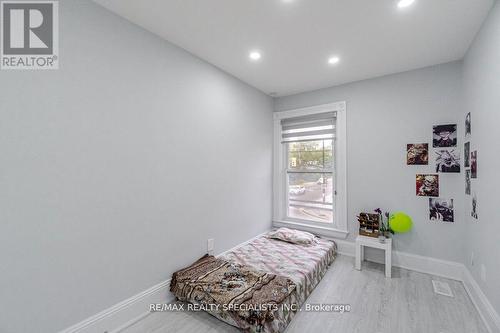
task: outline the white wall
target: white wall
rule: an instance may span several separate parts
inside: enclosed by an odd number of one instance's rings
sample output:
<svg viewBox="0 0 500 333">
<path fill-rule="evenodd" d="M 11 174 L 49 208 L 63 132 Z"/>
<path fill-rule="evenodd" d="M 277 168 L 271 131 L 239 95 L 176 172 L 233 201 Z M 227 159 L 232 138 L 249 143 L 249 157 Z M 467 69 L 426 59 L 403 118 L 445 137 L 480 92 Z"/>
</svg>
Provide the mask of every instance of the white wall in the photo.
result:
<svg viewBox="0 0 500 333">
<path fill-rule="evenodd" d="M 464 61 L 465 111 L 462 120 L 465 116 L 465 112 L 471 112 L 472 120 L 471 150 L 478 150 L 478 178 L 472 180 L 472 191 L 476 193 L 478 200 L 478 221 L 470 217 L 471 203 L 471 196 L 466 196 L 465 212 L 466 220 L 466 235 L 463 242 L 466 248 L 466 265 L 498 313 L 500 313 L 500 260 L 498 255 L 500 251 L 499 232 L 500 228 L 499 205 L 500 178 L 498 174 L 500 163 L 498 130 L 500 121 L 500 5 L 498 1 L 491 11 L 488 18 L 467 54 Z M 480 272 L 482 264 L 486 269 L 486 281 L 482 281 Z M 471 252 L 474 253 L 475 261 L 473 267 L 470 262 Z"/>
<path fill-rule="evenodd" d="M 275 99 L 275 111 L 285 110 L 345 100 L 347 104 L 347 170 L 349 239 L 352 240 L 357 234 L 358 224 L 355 216 L 360 212 L 373 210 L 378 207 L 392 211 L 401 210 L 413 217 L 414 227 L 410 233 L 395 236 L 395 250 L 452 261 L 463 262 L 463 230 L 465 221 L 459 208 L 455 223 L 436 223 L 429 220 L 428 198 L 415 196 L 415 174 L 433 172 L 434 158 L 432 150 L 430 166 L 406 166 L 406 143 L 427 143 L 431 145 L 433 124 L 461 123 L 462 98 L 461 93 L 461 61 L 445 64 L 408 72 Z M 463 174 L 440 174 L 441 196 L 455 199 L 455 207 L 463 207 Z M 462 146 L 463 126 L 459 130 L 459 148 Z"/>
<path fill-rule="evenodd" d="M 37 332 L 53 332 L 71 325 L 169 278 L 173 271 L 205 254 L 207 238 L 215 238 L 217 252 L 227 249 L 268 229 L 271 221 L 272 102 L 270 98 L 203 61 L 112 14 L 90 1 L 60 1 L 60 69 L 56 71 L 2 71 L 0 75 L 0 283 L 0 331 L 4 333 Z"/>
</svg>

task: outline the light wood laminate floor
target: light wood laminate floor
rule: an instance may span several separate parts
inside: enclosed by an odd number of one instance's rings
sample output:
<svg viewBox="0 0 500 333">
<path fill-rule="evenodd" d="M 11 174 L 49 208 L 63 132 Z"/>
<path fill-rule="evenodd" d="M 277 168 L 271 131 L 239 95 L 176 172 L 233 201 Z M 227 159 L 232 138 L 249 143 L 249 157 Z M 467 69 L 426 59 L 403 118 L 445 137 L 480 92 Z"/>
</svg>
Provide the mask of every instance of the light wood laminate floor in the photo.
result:
<svg viewBox="0 0 500 333">
<path fill-rule="evenodd" d="M 354 258 L 339 255 L 323 279 L 306 302 L 312 304 L 324 303 L 331 304 L 350 304 L 352 308 L 349 313 L 319 312 L 301 312 L 296 315 L 287 329 L 285 333 L 330 332 L 349 333 L 354 332 L 365 333 L 407 333 L 488 333 L 461 282 L 446 279 L 398 268 L 393 268 L 393 278 L 388 280 L 384 276 L 384 265 L 364 261 L 361 272 L 354 269 Z M 219 332 L 238 332 L 240 331 L 203 312 L 157 312 L 149 315 L 132 326 L 122 331 L 122 333 L 161 333 L 174 332 L 178 333 Z M 454 298 L 434 294 L 432 287 L 432 279 L 448 282 L 454 294 Z"/>
</svg>

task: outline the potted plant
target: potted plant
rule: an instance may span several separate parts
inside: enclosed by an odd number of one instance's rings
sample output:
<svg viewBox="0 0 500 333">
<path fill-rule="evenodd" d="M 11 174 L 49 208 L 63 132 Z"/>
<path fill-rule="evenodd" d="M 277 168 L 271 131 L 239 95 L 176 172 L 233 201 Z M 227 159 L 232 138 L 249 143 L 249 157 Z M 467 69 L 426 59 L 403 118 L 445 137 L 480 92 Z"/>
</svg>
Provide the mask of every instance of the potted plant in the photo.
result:
<svg viewBox="0 0 500 333">
<path fill-rule="evenodd" d="M 390 216 L 389 212 L 385 212 L 383 215 L 380 208 L 378 208 L 374 211 L 379 214 L 379 222 L 380 220 L 379 227 L 379 234 L 378 238 L 381 243 L 384 243 L 386 239 L 390 237 L 390 234 L 394 234 L 389 225 L 389 216 Z"/>
</svg>

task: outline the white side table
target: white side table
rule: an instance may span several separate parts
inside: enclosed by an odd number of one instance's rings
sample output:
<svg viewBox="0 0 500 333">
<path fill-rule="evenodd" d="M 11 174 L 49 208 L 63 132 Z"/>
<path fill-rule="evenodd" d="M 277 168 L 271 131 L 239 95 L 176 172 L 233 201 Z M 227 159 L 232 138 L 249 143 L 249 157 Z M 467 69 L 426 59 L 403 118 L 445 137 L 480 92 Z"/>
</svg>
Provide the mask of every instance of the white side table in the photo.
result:
<svg viewBox="0 0 500 333">
<path fill-rule="evenodd" d="M 392 260 L 392 238 L 387 238 L 384 243 L 379 242 L 378 238 L 370 237 L 366 236 L 358 235 L 356 239 L 356 250 L 355 267 L 357 270 L 361 270 L 361 263 L 364 259 L 364 247 L 370 247 L 379 249 L 383 249 L 385 252 L 385 273 L 386 277 L 391 278 Z"/>
</svg>

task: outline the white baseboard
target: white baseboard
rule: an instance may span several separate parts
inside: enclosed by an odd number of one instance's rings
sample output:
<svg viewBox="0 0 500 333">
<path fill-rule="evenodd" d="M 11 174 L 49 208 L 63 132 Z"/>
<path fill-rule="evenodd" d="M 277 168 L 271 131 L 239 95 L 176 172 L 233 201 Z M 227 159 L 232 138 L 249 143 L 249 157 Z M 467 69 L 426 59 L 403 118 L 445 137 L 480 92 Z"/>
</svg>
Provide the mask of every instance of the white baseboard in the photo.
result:
<svg viewBox="0 0 500 333">
<path fill-rule="evenodd" d="M 477 283 L 468 269 L 464 265 L 463 270 L 463 276 L 462 281 L 467 292 L 473 303 L 474 304 L 488 329 L 490 333 L 500 333 L 500 317 L 491 304 Z"/>
<path fill-rule="evenodd" d="M 459 263 L 428 257 L 397 251 L 393 251 L 392 265 L 398 267 L 410 270 L 434 275 L 461 281 L 463 274 L 463 265 Z M 338 246 L 338 253 L 343 255 L 355 257 L 355 243 L 353 242 L 341 240 L 335 240 Z M 383 256 L 374 256 L 367 253 L 364 258 L 368 260 L 379 263 L 383 263 Z"/>
<path fill-rule="evenodd" d="M 166 303 L 170 302 L 173 298 L 169 298 L 169 291 L 170 279 L 156 285 L 109 308 L 83 321 L 60 332 L 61 333 L 90 333 L 117 332 L 121 329 L 129 326 L 148 315 L 150 313 L 149 308 L 149 304 Z"/>
<path fill-rule="evenodd" d="M 162 304 L 171 302 L 175 298 L 169 293 L 170 278 L 144 291 L 121 302 L 58 333 L 117 333 L 130 326 L 150 314 L 149 307 L 150 304 Z M 268 231 L 256 236 L 249 240 L 239 244 L 232 248 L 217 255 L 219 256 L 236 249 L 250 242 L 268 232 Z"/>
<path fill-rule="evenodd" d="M 500 333 L 500 317 L 491 304 L 465 265 L 455 262 L 401 252 L 397 251 L 393 251 L 393 266 L 424 273 L 460 281 L 463 283 L 464 287 L 490 333 Z M 334 240 L 337 244 L 339 254 L 354 257 L 355 255 L 355 243 L 343 240 Z M 370 261 L 382 263 L 381 257 L 366 256 L 364 257 Z"/>
<path fill-rule="evenodd" d="M 350 241 L 335 239 L 331 239 L 334 240 L 337 245 L 337 253 L 339 254 L 348 256 L 353 257 L 355 256 L 355 243 Z"/>
<path fill-rule="evenodd" d="M 430 257 L 426 257 L 403 252 L 393 251 L 393 264 L 394 266 L 410 270 L 447 278 L 455 280 L 461 281 L 463 273 L 463 265 L 460 263 L 453 262 Z"/>
</svg>

